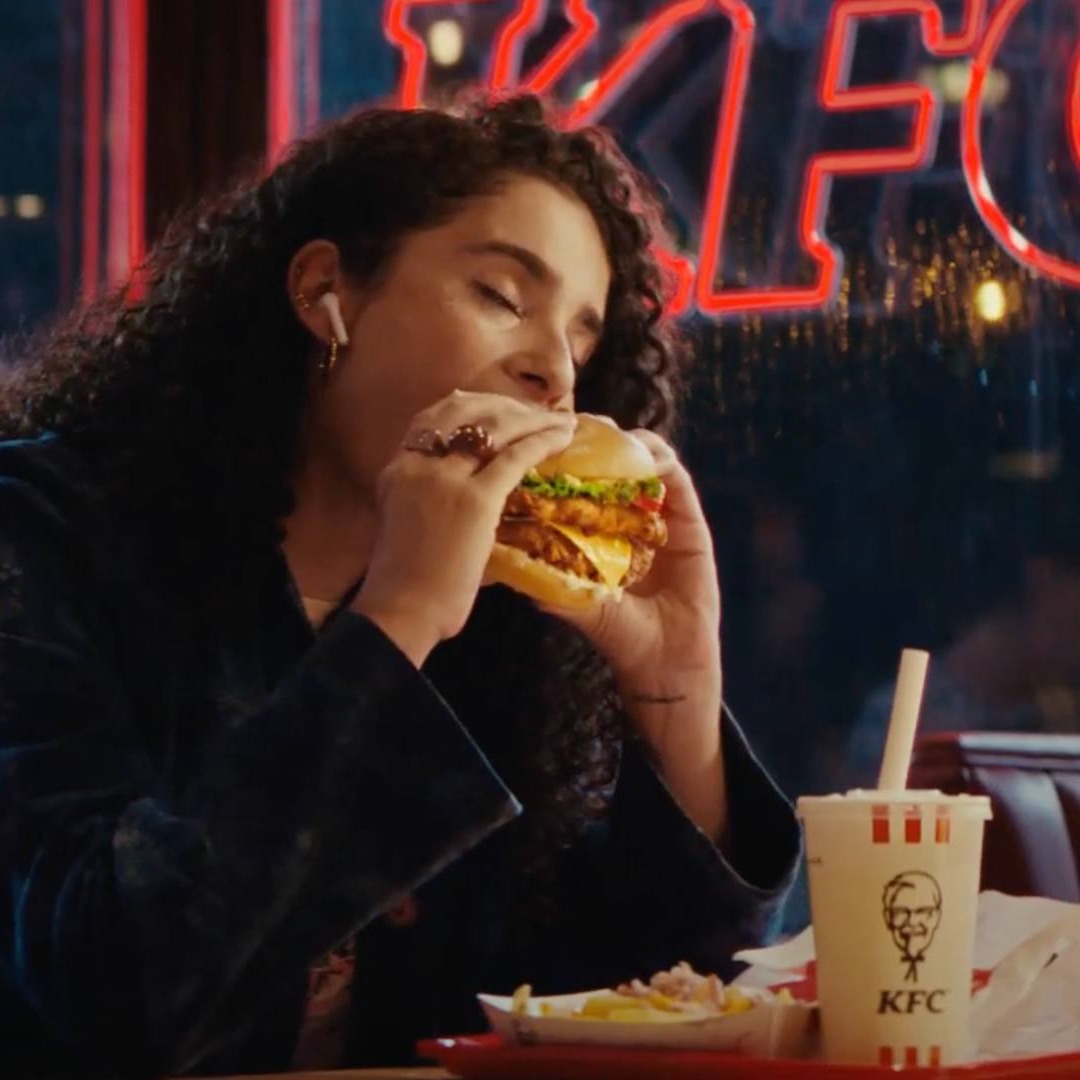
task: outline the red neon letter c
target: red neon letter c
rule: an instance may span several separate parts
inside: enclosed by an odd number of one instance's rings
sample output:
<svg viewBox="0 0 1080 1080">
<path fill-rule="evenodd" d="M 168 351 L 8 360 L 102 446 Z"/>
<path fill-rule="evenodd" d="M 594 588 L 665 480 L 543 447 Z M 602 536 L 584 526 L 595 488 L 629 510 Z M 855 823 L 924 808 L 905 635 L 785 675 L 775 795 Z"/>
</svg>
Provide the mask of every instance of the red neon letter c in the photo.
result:
<svg viewBox="0 0 1080 1080">
<path fill-rule="evenodd" d="M 970 86 L 963 107 L 961 128 L 963 168 L 970 195 L 983 220 L 1000 245 L 1017 261 L 1045 276 L 1071 286 L 1080 287 L 1080 265 L 1041 249 L 1020 232 L 1008 219 L 996 200 L 985 172 L 980 130 L 983 91 L 991 66 L 1014 20 L 1028 0 L 1005 0 L 993 16 L 982 44 L 973 63 Z M 1077 97 L 1080 92 L 1080 52 L 1074 64 L 1072 90 L 1069 102 L 1071 110 L 1069 133 L 1074 157 L 1080 166 L 1080 123 L 1075 116 Z"/>
<path fill-rule="evenodd" d="M 1080 47 L 1079 45 L 1073 59 L 1070 92 L 1068 98 L 1068 125 L 1070 144 L 1075 164 L 1080 168 Z"/>
</svg>

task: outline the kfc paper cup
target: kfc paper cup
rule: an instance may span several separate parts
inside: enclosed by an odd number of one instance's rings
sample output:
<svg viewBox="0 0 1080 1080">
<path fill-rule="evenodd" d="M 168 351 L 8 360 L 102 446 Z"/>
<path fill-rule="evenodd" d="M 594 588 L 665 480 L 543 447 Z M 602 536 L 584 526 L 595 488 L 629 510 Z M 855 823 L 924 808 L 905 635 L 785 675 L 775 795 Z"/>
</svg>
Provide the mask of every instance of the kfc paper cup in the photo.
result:
<svg viewBox="0 0 1080 1080">
<path fill-rule="evenodd" d="M 805 827 L 811 909 L 817 957 L 817 976 L 824 1054 L 827 1061 L 910 1067 L 954 1064 L 969 1059 L 969 1018 L 973 952 L 984 823 L 991 816 L 988 798 L 923 791 L 869 791 L 798 799 L 798 810 Z"/>
</svg>

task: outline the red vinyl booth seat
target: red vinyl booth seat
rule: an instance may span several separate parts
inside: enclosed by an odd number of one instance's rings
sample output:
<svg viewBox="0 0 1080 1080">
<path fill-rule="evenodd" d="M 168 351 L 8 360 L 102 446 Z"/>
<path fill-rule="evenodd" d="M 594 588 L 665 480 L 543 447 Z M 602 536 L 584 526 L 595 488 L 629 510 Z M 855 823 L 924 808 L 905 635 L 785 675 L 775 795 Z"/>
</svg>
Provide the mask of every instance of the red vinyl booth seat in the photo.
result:
<svg viewBox="0 0 1080 1080">
<path fill-rule="evenodd" d="M 981 887 L 1019 895 L 1038 895 L 1075 903 L 1080 902 L 1080 736 L 966 732 L 927 735 L 917 741 L 909 779 L 909 787 L 990 796 L 994 818 L 987 825 Z"/>
</svg>

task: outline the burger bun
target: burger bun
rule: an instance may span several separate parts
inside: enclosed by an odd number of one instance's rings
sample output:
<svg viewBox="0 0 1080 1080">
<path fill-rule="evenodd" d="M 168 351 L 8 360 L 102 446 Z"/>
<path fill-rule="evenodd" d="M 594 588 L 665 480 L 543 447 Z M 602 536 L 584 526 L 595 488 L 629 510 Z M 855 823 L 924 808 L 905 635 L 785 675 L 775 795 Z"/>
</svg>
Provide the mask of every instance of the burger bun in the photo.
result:
<svg viewBox="0 0 1080 1080">
<path fill-rule="evenodd" d="M 568 609 L 585 610 L 596 606 L 606 599 L 621 599 L 622 590 L 576 576 L 531 557 L 519 549 L 497 542 L 488 561 L 483 581 L 484 585 L 503 584 L 546 605 Z"/>
<path fill-rule="evenodd" d="M 656 461 L 646 444 L 608 419 L 587 414 L 578 414 L 574 437 L 565 449 L 541 462 L 536 468 L 540 476 L 551 477 L 561 474 L 568 474 L 581 479 L 600 479 L 637 481 L 651 478 L 657 475 Z"/>
</svg>

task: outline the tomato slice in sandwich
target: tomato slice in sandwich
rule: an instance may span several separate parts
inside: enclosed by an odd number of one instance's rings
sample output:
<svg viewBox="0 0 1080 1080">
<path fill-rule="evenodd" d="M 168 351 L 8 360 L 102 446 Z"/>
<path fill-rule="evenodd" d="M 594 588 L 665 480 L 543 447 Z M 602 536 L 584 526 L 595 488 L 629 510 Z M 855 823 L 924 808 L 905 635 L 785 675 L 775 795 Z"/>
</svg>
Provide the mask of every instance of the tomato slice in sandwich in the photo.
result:
<svg viewBox="0 0 1080 1080">
<path fill-rule="evenodd" d="M 661 482 L 659 494 L 655 497 L 640 492 L 633 501 L 632 505 L 651 513 L 658 513 L 662 510 L 666 494 L 666 489 Z"/>
</svg>

